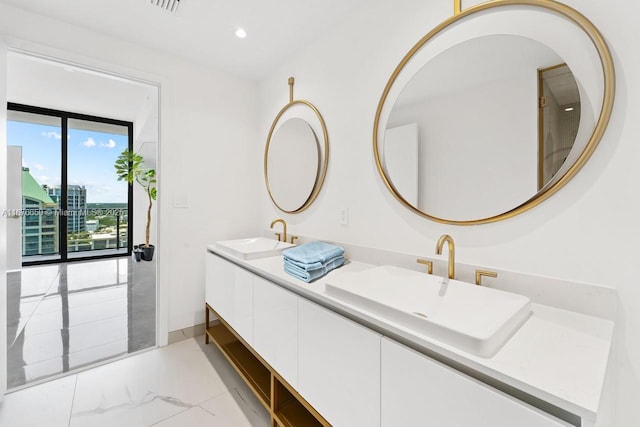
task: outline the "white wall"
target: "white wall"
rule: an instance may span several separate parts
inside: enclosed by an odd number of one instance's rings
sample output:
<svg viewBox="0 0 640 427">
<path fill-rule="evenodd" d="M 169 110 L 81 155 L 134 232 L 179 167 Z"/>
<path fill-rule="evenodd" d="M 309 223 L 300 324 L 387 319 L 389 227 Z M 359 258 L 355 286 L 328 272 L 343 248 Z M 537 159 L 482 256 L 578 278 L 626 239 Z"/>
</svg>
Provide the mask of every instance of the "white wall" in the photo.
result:
<svg viewBox="0 0 640 427">
<path fill-rule="evenodd" d="M 437 95 L 422 102 L 393 110 L 389 120 L 390 125 L 395 126 L 413 122 L 418 124 L 420 148 L 419 153 L 419 209 L 433 216 L 457 220 L 467 220 L 485 218 L 501 214 L 526 201 L 537 192 L 537 100 L 537 77 L 536 68 L 530 68 L 499 81 L 485 82 L 478 86 L 464 88 L 456 92 Z M 491 199 L 487 200 L 487 191 L 492 193 Z"/>
<path fill-rule="evenodd" d="M 6 271 L 7 269 L 7 235 L 4 231 L 7 225 L 7 217 L 1 214 L 0 219 L 0 237 L 0 397 L 6 392 L 7 384 L 7 307 L 6 301 L 7 289 Z M 0 212 L 4 212 L 7 208 L 7 182 L 6 167 L 2 167 L 7 161 L 6 125 L 7 113 L 6 107 L 7 99 L 7 92 L 6 87 L 7 75 L 6 71 L 7 57 L 7 50 L 1 36 L 0 38 L 0 172 Z"/>
<path fill-rule="evenodd" d="M 601 2 L 565 1 L 568 5 L 577 8 L 600 29 L 613 53 L 617 76 L 616 102 L 609 128 L 590 161 L 570 183 L 553 197 L 535 209 L 509 220 L 480 226 L 449 226 L 428 221 L 406 210 L 387 191 L 375 168 L 372 147 L 372 132 L 376 108 L 384 87 L 393 70 L 414 43 L 436 25 L 452 14 L 452 2 L 426 2 L 418 0 L 374 2 L 350 17 L 346 23 L 330 31 L 324 39 L 306 49 L 260 83 L 260 141 L 254 149 L 260 151 L 272 120 L 287 100 L 286 79 L 290 74 L 296 76 L 296 96 L 313 102 L 324 116 L 329 132 L 331 155 L 325 186 L 314 204 L 302 214 L 282 216 L 289 222 L 291 232 L 407 252 L 433 255 L 436 240 L 443 233 L 451 233 L 457 244 L 456 255 L 460 261 L 567 279 L 597 283 L 617 287 L 621 307 L 617 321 L 617 393 L 614 397 L 619 426 L 637 425 L 637 403 L 640 399 L 640 279 L 637 243 L 640 238 L 640 169 L 637 165 L 640 154 L 640 57 L 634 42 L 637 37 L 636 17 L 640 6 L 619 0 Z M 275 210 L 264 190 L 260 192 L 262 225 L 282 214 Z M 338 209 L 349 207 L 349 226 L 338 225 Z M 464 8 L 478 2 L 464 1 Z"/>
<path fill-rule="evenodd" d="M 161 331 L 174 330 L 200 323 L 204 320 L 204 257 L 206 245 L 217 240 L 256 234 L 257 230 L 253 200 L 260 171 L 253 170 L 259 154 L 252 145 L 256 137 L 255 84 L 235 77 L 87 30 L 0 4 L 0 36 L 5 34 L 9 46 L 137 78 L 160 83 L 160 123 L 161 131 L 159 169 L 160 181 L 158 259 L 159 278 L 162 292 L 159 310 L 169 312 L 169 325 L 159 325 Z M 188 200 L 188 208 L 173 209 L 174 196 Z"/>
</svg>

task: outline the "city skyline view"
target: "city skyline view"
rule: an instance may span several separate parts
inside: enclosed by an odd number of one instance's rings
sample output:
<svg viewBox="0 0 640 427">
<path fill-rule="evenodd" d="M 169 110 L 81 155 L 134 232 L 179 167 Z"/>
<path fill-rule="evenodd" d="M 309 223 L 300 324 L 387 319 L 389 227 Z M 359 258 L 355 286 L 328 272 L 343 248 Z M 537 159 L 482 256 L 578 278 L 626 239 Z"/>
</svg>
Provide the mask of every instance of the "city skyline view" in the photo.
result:
<svg viewBox="0 0 640 427">
<path fill-rule="evenodd" d="M 19 180 L 13 177 L 9 188 L 10 192 L 20 191 L 22 202 L 22 235 L 21 250 L 24 263 L 58 260 L 65 261 L 72 257 L 100 256 L 98 252 L 104 250 L 126 253 L 129 239 L 128 209 L 129 187 L 127 182 L 119 181 L 114 165 L 121 152 L 128 148 L 131 128 L 126 124 L 112 123 L 95 120 L 17 111 L 10 116 L 7 122 L 7 133 L 8 145 L 22 148 L 12 159 L 14 167 L 21 166 L 22 172 Z M 62 197 L 66 197 L 66 204 L 61 204 Z M 65 188 L 61 185 L 65 176 Z"/>
<path fill-rule="evenodd" d="M 128 145 L 128 137 L 124 135 L 74 129 L 70 127 L 68 131 L 69 138 L 68 147 L 68 184 L 84 186 L 87 190 L 87 203 L 127 203 L 127 183 L 118 181 L 113 165 L 118 156 Z M 57 186 L 61 185 L 61 144 L 62 140 L 60 127 L 17 121 L 7 121 L 8 144 L 23 147 L 23 167 L 28 167 L 32 175 L 40 185 Z"/>
</svg>

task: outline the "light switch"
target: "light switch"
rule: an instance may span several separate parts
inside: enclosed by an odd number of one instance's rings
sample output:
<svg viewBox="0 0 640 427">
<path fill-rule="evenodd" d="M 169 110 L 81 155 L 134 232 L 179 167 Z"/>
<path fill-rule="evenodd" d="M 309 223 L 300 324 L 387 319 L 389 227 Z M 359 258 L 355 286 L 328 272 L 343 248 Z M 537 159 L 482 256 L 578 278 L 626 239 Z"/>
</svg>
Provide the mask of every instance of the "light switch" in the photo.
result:
<svg viewBox="0 0 640 427">
<path fill-rule="evenodd" d="M 188 208 L 188 202 L 186 194 L 174 194 L 173 197 L 173 207 L 176 208 Z"/>
</svg>

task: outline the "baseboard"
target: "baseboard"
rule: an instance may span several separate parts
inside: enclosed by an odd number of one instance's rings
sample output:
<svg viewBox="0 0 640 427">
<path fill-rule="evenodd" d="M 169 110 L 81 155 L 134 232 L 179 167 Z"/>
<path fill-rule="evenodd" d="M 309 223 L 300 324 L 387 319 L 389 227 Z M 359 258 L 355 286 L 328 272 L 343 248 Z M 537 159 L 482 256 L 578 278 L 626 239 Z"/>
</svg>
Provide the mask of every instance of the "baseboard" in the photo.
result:
<svg viewBox="0 0 640 427">
<path fill-rule="evenodd" d="M 204 322 L 193 326 L 169 332 L 168 337 L 168 345 L 188 339 L 196 337 L 204 334 L 205 328 Z"/>
</svg>

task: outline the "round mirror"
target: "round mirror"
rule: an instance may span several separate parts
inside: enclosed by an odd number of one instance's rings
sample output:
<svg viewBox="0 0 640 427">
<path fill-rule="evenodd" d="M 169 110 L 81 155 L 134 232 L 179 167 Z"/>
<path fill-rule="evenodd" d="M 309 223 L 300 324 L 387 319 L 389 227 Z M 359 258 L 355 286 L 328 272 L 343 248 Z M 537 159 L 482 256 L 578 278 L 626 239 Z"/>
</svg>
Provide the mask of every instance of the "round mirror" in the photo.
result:
<svg viewBox="0 0 640 427">
<path fill-rule="evenodd" d="M 604 132 L 612 108 L 614 79 L 610 54 L 595 27 L 575 10 L 556 2 L 503 0 L 472 7 L 444 22 L 418 42 L 399 64 L 385 88 L 377 110 L 374 133 L 374 152 L 378 169 L 386 185 L 396 198 L 416 213 L 436 221 L 454 224 L 479 224 L 507 218 L 532 208 L 562 187 L 587 160 Z M 548 34 L 564 34 L 562 40 L 554 40 Z M 495 14 L 477 13 L 491 8 Z"/>
<path fill-rule="evenodd" d="M 310 125 L 304 120 L 300 118 L 289 118 L 275 131 L 268 148 L 267 157 L 266 178 L 272 198 L 279 208 L 284 211 L 295 211 L 305 204 L 312 194 L 318 177 L 320 155 L 317 137 Z"/>
<path fill-rule="evenodd" d="M 327 172 L 329 146 L 327 129 L 323 118 L 315 106 L 306 100 L 293 100 L 294 77 L 290 77 L 288 81 L 289 85 L 289 103 L 284 106 L 275 117 L 267 138 L 264 157 L 264 173 L 267 190 L 271 199 L 277 208 L 286 213 L 299 213 L 308 208 L 318 196 Z M 322 135 L 322 142 L 319 141 L 318 135 Z"/>
</svg>

